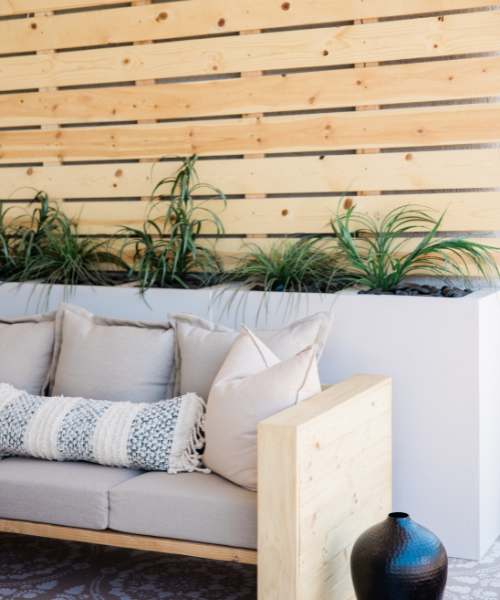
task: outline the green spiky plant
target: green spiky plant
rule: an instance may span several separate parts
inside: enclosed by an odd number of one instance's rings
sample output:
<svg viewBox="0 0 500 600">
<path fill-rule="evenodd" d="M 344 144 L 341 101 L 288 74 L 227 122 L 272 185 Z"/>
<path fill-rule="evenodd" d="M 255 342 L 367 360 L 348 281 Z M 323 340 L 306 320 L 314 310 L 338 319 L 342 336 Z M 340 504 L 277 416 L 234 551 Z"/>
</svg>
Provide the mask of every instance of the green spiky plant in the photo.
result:
<svg viewBox="0 0 500 600">
<path fill-rule="evenodd" d="M 4 208 L 4 204 L 0 202 L 0 281 L 8 281 L 20 273 L 20 264 L 18 247 L 20 236 L 20 228 L 16 226 L 16 222 L 19 217 L 15 217 L 11 219 L 9 213 L 12 208 Z"/>
<path fill-rule="evenodd" d="M 351 283 L 358 283 L 372 289 L 387 291 L 412 275 L 423 274 L 434 276 L 452 286 L 452 278 L 459 278 L 467 288 L 471 285 L 470 264 L 491 285 L 500 275 L 493 253 L 497 252 L 496 248 L 475 242 L 466 237 L 451 238 L 435 237 L 445 216 L 446 210 L 437 220 L 428 215 L 429 209 L 415 205 L 408 205 L 391 210 L 378 224 L 371 216 L 355 212 L 355 205 L 343 214 L 337 213 L 330 221 L 337 248 L 335 254 L 337 262 L 348 272 Z M 423 230 L 428 230 L 424 237 L 412 240 L 413 244 L 417 243 L 413 250 L 404 251 L 409 239 L 404 235 Z M 365 237 L 358 236 L 365 233 Z"/>
<path fill-rule="evenodd" d="M 38 192 L 34 200 L 37 204 L 33 210 L 26 213 L 27 225 L 16 226 L 17 235 L 14 247 L 14 253 L 17 270 L 8 280 L 22 282 L 35 280 L 49 284 L 48 294 L 54 284 L 62 284 L 68 287 L 71 292 L 75 285 L 113 285 L 113 280 L 104 267 L 111 265 L 122 270 L 126 268 L 119 257 L 108 250 L 108 241 L 78 235 L 78 226 L 64 214 L 58 204 L 51 204 L 46 192 Z"/>
<path fill-rule="evenodd" d="M 293 292 L 334 292 L 344 288 L 347 283 L 346 275 L 337 262 L 331 248 L 326 246 L 323 240 L 306 236 L 299 238 L 285 238 L 274 241 L 268 249 L 253 243 L 246 245 L 246 253 L 242 256 L 229 259 L 235 262 L 221 275 L 220 282 L 233 289 L 225 308 L 227 312 L 238 298 L 237 314 L 242 307 L 244 314 L 249 290 L 264 291 L 257 315 L 257 320 L 263 307 L 267 310 L 270 297 L 268 292 L 292 292 L 287 298 L 286 315 L 299 306 L 301 295 Z M 222 297 L 224 288 L 215 297 Z"/>
<path fill-rule="evenodd" d="M 130 246 L 133 251 L 133 262 L 129 270 L 129 280 L 136 279 L 142 295 L 152 287 L 198 287 L 209 282 L 220 269 L 220 261 L 214 248 L 206 239 L 202 244 L 200 238 L 203 225 L 208 222 L 214 226 L 216 239 L 224 234 L 224 227 L 218 215 L 205 205 L 208 200 L 196 201 L 192 197 L 203 189 L 213 193 L 227 205 L 226 197 L 221 190 L 212 185 L 200 183 L 195 167 L 198 157 L 194 155 L 183 160 L 180 168 L 170 177 L 162 179 L 154 188 L 142 230 L 123 226 L 118 235 L 124 235 L 119 254 L 124 259 Z M 152 212 L 165 212 L 160 218 L 153 218 Z M 152 168 L 151 175 L 156 164 Z"/>
</svg>

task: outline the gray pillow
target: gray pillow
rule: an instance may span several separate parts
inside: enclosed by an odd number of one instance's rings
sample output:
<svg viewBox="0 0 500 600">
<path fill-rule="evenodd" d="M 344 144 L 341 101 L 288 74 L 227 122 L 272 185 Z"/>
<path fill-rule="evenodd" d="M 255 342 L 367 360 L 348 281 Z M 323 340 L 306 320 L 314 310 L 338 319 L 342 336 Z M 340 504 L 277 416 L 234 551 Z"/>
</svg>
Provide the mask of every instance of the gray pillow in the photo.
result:
<svg viewBox="0 0 500 600">
<path fill-rule="evenodd" d="M 184 397 L 152 403 L 113 402 L 79 398 L 54 397 L 50 398 L 31 395 L 8 384 L 0 384 L 0 457 L 22 456 L 53 460 L 88 461 L 108 466 L 157 471 L 166 471 L 173 474 L 180 472 L 208 471 L 202 468 L 199 450 L 204 446 L 202 431 L 205 415 L 205 402 L 194 394 L 189 394 Z"/>
<path fill-rule="evenodd" d="M 94 315 L 85 309 L 68 304 L 61 304 L 57 312 L 55 334 L 55 346 L 49 381 L 46 391 L 51 396 L 64 396 L 92 398 L 99 400 L 139 402 L 155 402 L 172 397 L 174 370 L 174 332 L 168 323 L 113 319 Z"/>
<path fill-rule="evenodd" d="M 54 328 L 56 312 L 52 312 L 14 319 L 6 319 L 0 318 L 0 383 L 7 383 L 24 390 L 31 394 L 40 394 L 48 373 L 51 362 L 54 344 Z"/>
<path fill-rule="evenodd" d="M 207 400 L 214 380 L 238 337 L 239 333 L 227 327 L 215 324 L 188 313 L 172 313 L 168 315 L 169 321 L 176 333 L 175 379 L 174 396 L 192 392 Z M 295 356 L 312 344 L 317 345 L 316 360 L 320 358 L 333 322 L 333 312 L 321 312 L 297 321 L 286 327 L 265 327 L 253 330 L 254 334 L 282 361 Z"/>
</svg>

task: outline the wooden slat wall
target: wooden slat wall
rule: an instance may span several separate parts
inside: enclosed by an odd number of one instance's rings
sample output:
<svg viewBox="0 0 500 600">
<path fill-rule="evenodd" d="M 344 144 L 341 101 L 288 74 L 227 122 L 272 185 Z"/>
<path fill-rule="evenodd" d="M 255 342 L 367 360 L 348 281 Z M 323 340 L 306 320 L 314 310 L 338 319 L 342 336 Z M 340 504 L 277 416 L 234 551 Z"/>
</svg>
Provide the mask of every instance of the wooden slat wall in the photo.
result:
<svg viewBox="0 0 500 600">
<path fill-rule="evenodd" d="M 437 211 L 448 209 L 442 231 L 500 231 L 500 171 L 500 150 L 489 146 L 500 143 L 500 104 L 486 100 L 500 96 L 500 13 L 495 2 L 484 0 L 225 0 L 187 0 L 152 4 L 139 0 L 126 7 L 118 0 L 0 0 L 0 199 L 24 203 L 33 197 L 33 188 L 46 190 L 52 198 L 65 198 L 67 213 L 75 217 L 81 214 L 81 230 L 96 235 L 112 234 L 122 225 L 140 226 L 146 205 L 139 200 L 150 195 L 154 183 L 173 172 L 179 162 L 159 162 L 151 173 L 151 162 L 163 156 L 200 154 L 199 178 L 223 189 L 230 198 L 228 208 L 220 213 L 229 236 L 271 236 L 296 233 L 327 233 L 329 216 L 337 209 L 340 193 L 347 188 L 359 209 L 380 219 L 391 209 L 413 201 Z M 240 249 L 241 239 L 221 240 L 221 252 Z M 259 30 L 258 36 L 239 34 Z M 380 110 L 353 110 L 377 106 Z M 222 209 L 215 200 L 210 207 Z"/>
</svg>

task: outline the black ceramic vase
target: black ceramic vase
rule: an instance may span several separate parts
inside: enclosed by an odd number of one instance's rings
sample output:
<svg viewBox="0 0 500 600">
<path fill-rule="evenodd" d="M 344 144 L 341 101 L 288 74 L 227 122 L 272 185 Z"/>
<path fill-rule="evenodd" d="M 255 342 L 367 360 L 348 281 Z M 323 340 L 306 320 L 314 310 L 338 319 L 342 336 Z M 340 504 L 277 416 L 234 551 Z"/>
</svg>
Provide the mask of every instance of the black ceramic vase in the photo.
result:
<svg viewBox="0 0 500 600">
<path fill-rule="evenodd" d="M 442 600 L 444 594 L 447 577 L 448 561 L 446 551 L 442 543 L 432 532 L 416 523 L 405 513 L 391 513 L 386 520 L 370 528 L 359 537 L 354 546 L 351 557 L 351 571 L 357 600 Z"/>
</svg>

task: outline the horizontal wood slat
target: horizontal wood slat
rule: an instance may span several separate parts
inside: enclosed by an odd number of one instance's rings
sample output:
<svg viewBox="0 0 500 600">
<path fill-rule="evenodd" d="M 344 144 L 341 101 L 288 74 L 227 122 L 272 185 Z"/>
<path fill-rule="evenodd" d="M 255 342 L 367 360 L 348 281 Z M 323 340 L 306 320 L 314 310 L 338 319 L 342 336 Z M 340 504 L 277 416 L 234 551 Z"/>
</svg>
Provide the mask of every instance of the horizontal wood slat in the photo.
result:
<svg viewBox="0 0 500 600">
<path fill-rule="evenodd" d="M 0 163 L 41 162 L 50 159 L 69 161 L 90 160 L 115 160 L 135 158 L 159 158 L 166 155 L 241 155 L 288 152 L 314 152 L 371 148 L 417 147 L 439 145 L 493 143 L 500 140 L 500 103 L 478 105 L 370 111 L 276 117 L 252 118 L 106 127 L 39 130 L 0 131 Z"/>
<path fill-rule="evenodd" d="M 227 195 L 260 194 L 289 194 L 338 193 L 348 189 L 352 192 L 379 189 L 387 191 L 442 190 L 500 187 L 500 149 L 484 149 L 480 150 L 453 150 L 333 156 L 278 157 L 248 160 L 236 159 L 199 161 L 196 168 L 201 181 L 220 187 Z M 0 169 L 0 199 L 31 200 L 35 194 L 33 189 L 44 190 L 53 198 L 63 197 L 68 199 L 141 197 L 150 194 L 155 184 L 164 177 L 171 176 L 181 163 L 164 162 L 154 167 L 151 181 L 151 164 L 124 163 L 83 165 L 68 165 L 49 167 L 5 167 Z M 197 193 L 204 194 L 206 190 L 200 189 Z M 421 197 L 415 195 L 415 202 Z"/>
<path fill-rule="evenodd" d="M 360 70 L 348 69 L 252 78 L 158 85 L 59 91 L 55 92 L 10 94 L 0 95 L 0 127 L 31 126 L 36 125 L 123 121 L 143 119 L 174 119 L 226 115 L 336 108 L 366 105 L 369 101 L 375 105 L 484 98 L 500 93 L 500 56 L 479 58 L 376 67 Z"/>
<path fill-rule="evenodd" d="M 249 564 L 257 564 L 257 551 L 201 543 L 122 533 L 111 530 L 100 531 L 23 521 L 0 519 L 0 532 L 12 533 L 63 540 L 67 540 L 141 550 L 206 558 L 217 560 L 239 562 Z"/>
<path fill-rule="evenodd" d="M 183 41 L 56 53 L 47 55 L 32 55 L 2 58 L 0 62 L 0 91 L 106 83 L 177 77 L 328 66 L 357 63 L 446 56 L 471 53 L 500 51 L 500 11 L 483 12 L 330 28 L 268 33 L 252 36 L 228 36 L 217 38 Z"/>
<path fill-rule="evenodd" d="M 296 0 L 292 3 L 285 3 L 281 0 L 239 0 L 230 4 L 225 0 L 212 0 L 209 4 L 204 0 L 192 0 L 126 8 L 83 12 L 58 15 L 52 17 L 21 19 L 0 23 L 0 54 L 94 46 L 150 40 L 184 38 L 250 30 L 330 23 L 380 17 L 428 13 L 479 7 L 495 6 L 486 0 L 423 0 L 419 2 L 378 0 L 370 3 L 362 2 L 322 0 Z M 113 4 L 100 1 L 100 5 Z"/>
<path fill-rule="evenodd" d="M 0 16 L 10 16 L 19 14 L 70 9 L 104 6 L 123 3 L 123 0 L 0 0 Z"/>
<path fill-rule="evenodd" d="M 308 198 L 285 198 L 230 200 L 225 209 L 222 201 L 212 200 L 203 205 L 217 213 L 223 221 L 226 235 L 264 234 L 323 234 L 331 232 L 329 221 L 338 210 L 345 212 L 344 204 L 339 205 L 338 197 L 312 197 Z M 440 231 L 461 232 L 466 230 L 483 231 L 500 230 L 500 192 L 432 194 L 412 195 L 360 196 L 351 198 L 358 211 L 370 215 L 379 222 L 392 210 L 408 204 L 415 204 L 429 209 L 429 214 L 435 218 L 447 211 Z M 65 202 L 64 212 L 71 218 L 79 221 L 81 234 L 108 235 L 116 233 L 122 225 L 141 229 L 149 206 L 139 201 L 104 201 L 100 202 Z M 16 203 L 7 203 L 4 208 L 9 208 L 9 220 L 26 212 L 28 205 Z M 149 214 L 153 218 L 162 218 L 167 207 L 161 204 Z M 213 235 L 217 232 L 212 225 L 205 223 L 202 230 L 203 235 Z M 413 231 L 425 231 L 422 227 Z"/>
</svg>

